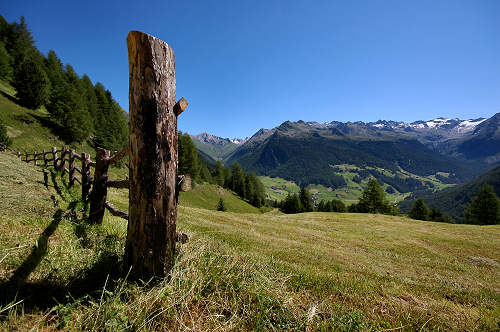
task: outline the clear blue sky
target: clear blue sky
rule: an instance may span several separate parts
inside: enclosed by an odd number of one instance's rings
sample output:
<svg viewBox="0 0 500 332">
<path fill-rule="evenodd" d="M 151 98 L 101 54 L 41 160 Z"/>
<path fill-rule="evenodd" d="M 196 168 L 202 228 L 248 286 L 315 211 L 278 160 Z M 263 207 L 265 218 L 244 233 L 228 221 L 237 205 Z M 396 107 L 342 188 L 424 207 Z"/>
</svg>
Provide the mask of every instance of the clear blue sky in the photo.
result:
<svg viewBox="0 0 500 332">
<path fill-rule="evenodd" d="M 327 121 L 425 120 L 441 116 L 465 118 L 488 117 L 500 111 L 500 1 L 495 0 L 341 1 L 219 1 L 34 1 L 14 0 L 0 2 L 0 12 L 10 23 L 23 14 L 41 52 L 54 49 L 64 63 L 70 63 L 79 74 L 87 73 L 94 82 L 101 81 L 124 108 L 128 110 L 128 73 L 126 37 L 129 30 L 139 30 L 152 34 L 165 41 L 174 49 L 176 57 L 177 96 L 187 98 L 191 106 L 179 117 L 179 129 L 195 134 L 205 131 L 224 137 L 248 137 L 262 127 L 271 128 L 286 120 Z"/>
</svg>

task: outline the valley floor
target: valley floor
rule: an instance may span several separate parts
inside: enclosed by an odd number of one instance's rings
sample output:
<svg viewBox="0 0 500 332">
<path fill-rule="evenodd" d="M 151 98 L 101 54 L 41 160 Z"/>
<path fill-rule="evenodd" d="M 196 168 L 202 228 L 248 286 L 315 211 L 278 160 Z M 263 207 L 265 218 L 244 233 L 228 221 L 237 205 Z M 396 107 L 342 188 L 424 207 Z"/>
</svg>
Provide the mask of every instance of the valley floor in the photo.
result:
<svg viewBox="0 0 500 332">
<path fill-rule="evenodd" d="M 233 200 L 230 192 L 216 192 L 229 202 L 229 212 L 217 212 L 209 198 L 214 187 L 201 185 L 180 198 L 178 228 L 191 237 L 187 243 L 178 247 L 177 261 L 170 278 L 153 284 L 127 281 L 126 274 L 119 273 L 126 233 L 126 221 L 107 215 L 102 226 L 86 225 L 77 187 L 70 190 L 58 174 L 28 165 L 5 153 L 0 153 L 0 280 L 1 286 L 0 329 L 62 328 L 72 330 L 313 330 L 496 330 L 500 325 L 500 226 L 459 225 L 425 222 L 390 216 L 361 214 L 313 213 L 284 215 L 276 211 L 262 213 Z M 121 208 L 127 208 L 128 192 L 111 190 L 108 199 Z"/>
</svg>

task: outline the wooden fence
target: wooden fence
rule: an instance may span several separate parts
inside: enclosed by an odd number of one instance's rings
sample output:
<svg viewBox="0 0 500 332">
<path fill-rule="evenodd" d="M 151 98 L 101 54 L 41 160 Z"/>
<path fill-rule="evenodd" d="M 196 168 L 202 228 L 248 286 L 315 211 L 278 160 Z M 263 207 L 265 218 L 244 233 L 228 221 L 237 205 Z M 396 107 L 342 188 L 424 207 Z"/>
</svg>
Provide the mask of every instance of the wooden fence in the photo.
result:
<svg viewBox="0 0 500 332">
<path fill-rule="evenodd" d="M 113 215 L 128 220 L 129 216 L 128 212 L 116 208 L 111 202 L 107 201 L 107 188 L 129 189 L 129 178 L 113 180 L 108 179 L 108 172 L 109 166 L 116 163 L 129 154 L 129 148 L 110 156 L 110 151 L 101 148 L 97 148 L 97 153 L 96 160 L 92 162 L 90 154 L 82 152 L 80 155 L 74 150 L 64 146 L 60 149 L 54 147 L 49 151 L 26 153 L 17 152 L 6 147 L 1 151 L 9 151 L 14 153 L 23 161 L 28 163 L 33 162 L 37 166 L 51 167 L 63 173 L 63 175 L 68 174 L 68 183 L 70 187 L 77 181 L 81 186 L 82 201 L 90 203 L 89 218 L 89 222 L 99 224 L 103 222 L 104 213 L 106 209 Z M 185 244 L 188 240 L 188 236 L 184 233 L 177 231 L 175 240 Z M 178 178 L 177 190 L 179 191 L 185 177 L 181 174 Z M 90 169 L 94 168 L 93 177 Z"/>
<path fill-rule="evenodd" d="M 49 151 L 26 153 L 17 152 L 17 156 L 23 161 L 28 163 L 32 162 L 36 165 L 47 167 L 52 167 L 56 170 L 61 171 L 63 175 L 68 174 L 69 186 L 72 187 L 76 181 L 81 185 L 81 189 L 82 201 L 90 203 L 89 220 L 92 223 L 102 223 L 105 208 L 111 213 L 111 214 L 128 220 L 128 212 L 117 209 L 113 204 L 106 200 L 107 192 L 108 187 L 129 189 L 129 179 L 113 180 L 108 180 L 108 169 L 110 165 L 116 163 L 128 154 L 128 148 L 121 152 L 110 157 L 110 151 L 98 147 L 96 161 L 92 161 L 90 154 L 84 153 L 79 154 L 74 150 L 64 146 L 60 149 L 54 147 Z M 90 168 L 94 168 L 93 176 Z"/>
</svg>

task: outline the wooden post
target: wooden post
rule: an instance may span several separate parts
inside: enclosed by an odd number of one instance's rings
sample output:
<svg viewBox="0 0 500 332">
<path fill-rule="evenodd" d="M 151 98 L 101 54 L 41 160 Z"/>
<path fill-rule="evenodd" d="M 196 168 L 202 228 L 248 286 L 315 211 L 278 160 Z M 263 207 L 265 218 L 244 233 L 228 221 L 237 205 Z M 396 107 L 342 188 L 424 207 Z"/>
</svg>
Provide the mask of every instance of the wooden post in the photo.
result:
<svg viewBox="0 0 500 332">
<path fill-rule="evenodd" d="M 21 154 L 18 150 L 17 155 L 18 156 L 16 157 L 21 158 Z"/>
<path fill-rule="evenodd" d="M 57 149 L 56 147 L 52 147 L 53 161 L 53 165 L 55 170 L 56 168 L 56 171 L 58 167 L 57 158 Z"/>
<path fill-rule="evenodd" d="M 81 183 L 82 187 L 82 201 L 86 203 L 90 190 L 90 184 L 91 186 L 90 179 L 90 155 L 83 152 L 82 153 L 82 166 L 81 173 L 82 179 Z"/>
<path fill-rule="evenodd" d="M 36 167 L 38 165 L 37 158 L 37 153 L 38 152 L 34 151 L 34 163 Z"/>
<path fill-rule="evenodd" d="M 110 151 L 101 148 L 97 148 L 97 156 L 92 191 L 90 195 L 90 199 L 89 222 L 95 224 L 100 224 L 102 223 L 105 210 L 105 206 L 107 193 L 108 169 L 109 165 Z"/>
<path fill-rule="evenodd" d="M 174 53 L 168 44 L 150 35 L 136 31 L 131 31 L 127 38 L 129 66 L 130 163 L 129 218 L 124 263 L 126 269 L 131 267 L 135 277 L 148 278 L 152 276 L 163 277 L 168 274 L 174 263 L 176 231 L 177 205 L 175 198 L 178 159 L 177 152 L 177 118 L 173 111 L 176 100 L 176 87 Z"/>
<path fill-rule="evenodd" d="M 69 153 L 70 154 L 69 161 L 69 185 L 71 188 L 74 184 L 74 180 L 75 164 L 75 153 L 73 149 L 71 149 Z"/>
<path fill-rule="evenodd" d="M 25 156 L 25 162 L 29 163 L 28 162 L 28 154 L 26 151 Z"/>
<path fill-rule="evenodd" d="M 46 153 L 45 149 L 43 149 L 43 160 L 45 168 L 47 166 L 47 162 Z"/>
<path fill-rule="evenodd" d="M 63 174 L 64 176 L 64 171 L 66 158 L 67 150 L 68 150 L 66 146 L 63 146 L 61 152 L 61 159 L 58 168 Z"/>
</svg>

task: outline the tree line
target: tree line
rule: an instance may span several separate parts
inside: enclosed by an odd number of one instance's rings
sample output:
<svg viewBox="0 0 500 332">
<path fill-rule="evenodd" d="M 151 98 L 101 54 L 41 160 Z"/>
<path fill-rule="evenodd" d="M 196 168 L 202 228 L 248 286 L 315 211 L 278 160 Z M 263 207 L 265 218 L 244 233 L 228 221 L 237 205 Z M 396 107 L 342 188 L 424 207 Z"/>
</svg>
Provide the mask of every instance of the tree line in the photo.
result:
<svg viewBox="0 0 500 332">
<path fill-rule="evenodd" d="M 129 132 L 127 114 L 112 97 L 111 92 L 100 83 L 93 84 L 91 80 L 87 75 L 79 76 L 69 64 L 64 65 L 53 50 L 49 51 L 46 57 L 36 47 L 32 36 L 22 16 L 19 22 L 8 23 L 4 18 L 0 16 L 0 78 L 10 83 L 17 91 L 16 96 L 18 103 L 29 109 L 37 109 L 44 106 L 49 113 L 52 127 L 55 133 L 68 143 L 88 141 L 94 145 L 111 150 L 120 150 L 127 144 Z"/>
<path fill-rule="evenodd" d="M 399 211 L 397 207 L 386 200 L 384 191 L 376 179 L 372 178 L 368 182 L 358 202 L 346 207 L 342 201 L 334 199 L 330 201 L 321 201 L 314 207 L 310 192 L 305 188 L 301 188 L 299 194 L 295 193 L 289 193 L 287 197 L 281 202 L 275 201 L 273 205 L 285 213 L 294 213 L 318 211 L 319 212 L 342 212 L 365 213 L 395 215 L 399 215 Z M 478 190 L 465 211 L 465 223 L 483 225 L 487 225 L 500 224 L 500 199 L 495 193 L 491 185 L 485 184 Z M 429 209 L 422 198 L 418 198 L 414 203 L 408 214 L 411 219 L 442 222 L 453 223 L 451 217 L 434 208 Z"/>
<path fill-rule="evenodd" d="M 194 182 L 207 182 L 212 184 L 216 184 L 224 188 L 231 190 L 252 205 L 258 207 L 265 205 L 265 194 L 263 185 L 254 172 L 245 172 L 238 163 L 234 163 L 230 168 L 224 166 L 220 160 L 214 165 L 209 162 L 200 156 L 189 134 L 179 133 L 178 140 L 178 153 L 179 163 L 178 170 L 179 174 L 189 174 Z"/>
<path fill-rule="evenodd" d="M 472 198 L 470 204 L 466 206 L 464 215 L 465 217 L 464 222 L 469 224 L 486 225 L 491 225 L 500 224 L 500 200 L 494 191 L 493 186 L 486 184 L 480 187 Z M 409 217 L 419 220 L 426 220 L 448 222 L 452 222 L 450 217 L 442 214 L 438 209 L 429 209 L 422 198 L 418 198 L 414 203 L 409 213 Z"/>
</svg>

